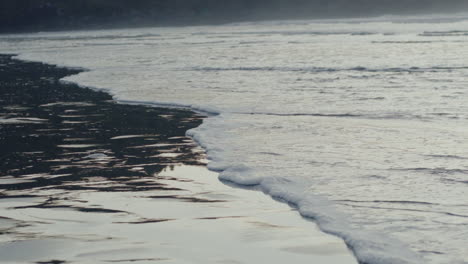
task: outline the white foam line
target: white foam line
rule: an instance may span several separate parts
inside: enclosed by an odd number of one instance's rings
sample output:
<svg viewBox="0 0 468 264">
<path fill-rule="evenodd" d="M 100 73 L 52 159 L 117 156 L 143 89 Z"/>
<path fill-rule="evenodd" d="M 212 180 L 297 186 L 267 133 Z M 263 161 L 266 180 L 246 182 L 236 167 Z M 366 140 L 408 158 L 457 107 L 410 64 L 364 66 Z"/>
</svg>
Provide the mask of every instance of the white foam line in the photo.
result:
<svg viewBox="0 0 468 264">
<path fill-rule="evenodd" d="M 304 185 L 293 182 L 287 178 L 279 177 L 273 177 L 263 178 L 257 175 L 253 169 L 241 164 L 232 164 L 220 158 L 219 152 L 224 151 L 210 145 L 211 144 L 205 139 L 210 137 L 203 125 L 197 128 L 187 131 L 187 135 L 191 137 L 205 150 L 210 161 L 208 168 L 213 171 L 219 172 L 219 180 L 231 182 L 237 185 L 252 187 L 256 187 L 276 200 L 279 200 L 289 204 L 298 209 L 299 213 L 305 218 L 313 220 L 323 232 L 339 237 L 345 242 L 355 255 L 361 264 L 408 264 L 423 263 L 422 259 L 401 242 L 380 233 L 369 231 L 363 231 L 364 228 L 358 227 L 353 227 L 350 222 L 346 220 L 347 216 L 342 214 L 334 209 L 334 204 L 326 198 L 309 193 Z M 222 118 L 222 115 L 212 118 Z"/>
</svg>

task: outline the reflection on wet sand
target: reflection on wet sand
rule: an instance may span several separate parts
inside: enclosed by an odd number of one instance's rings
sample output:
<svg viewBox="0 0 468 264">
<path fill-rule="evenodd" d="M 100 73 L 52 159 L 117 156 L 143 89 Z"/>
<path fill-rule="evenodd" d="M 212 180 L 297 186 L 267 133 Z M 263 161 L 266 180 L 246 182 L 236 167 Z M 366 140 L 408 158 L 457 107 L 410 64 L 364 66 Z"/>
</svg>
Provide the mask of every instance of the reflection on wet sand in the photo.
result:
<svg viewBox="0 0 468 264">
<path fill-rule="evenodd" d="M 95 191 L 127 191 L 131 192 L 173 189 L 160 183 L 154 178 L 163 168 L 177 164 L 199 164 L 202 155 L 200 151 L 190 139 L 184 136 L 185 131 L 200 124 L 202 116 L 188 111 L 116 104 L 108 94 L 80 88 L 71 84 L 64 84 L 57 81 L 62 77 L 79 72 L 36 63 L 24 63 L 11 59 L 7 56 L 1 56 L 2 68 L 0 72 L 1 87 L 0 114 L 2 121 L 0 130 L 1 140 L 0 156 L 1 158 L 0 177 L 4 180 L 0 181 L 1 198 L 6 199 L 13 195 L 29 195 L 42 196 L 37 192 L 42 190 Z M 45 208 L 61 206 L 60 198 L 46 196 L 46 201 L 30 207 Z"/>
<path fill-rule="evenodd" d="M 203 117 L 190 111 L 117 104 L 107 94 L 58 82 L 61 77 L 78 72 L 37 63 L 28 63 L 14 60 L 7 56 L 0 56 L 0 148 L 0 263 L 37 263 L 45 264 L 74 263 L 249 263 L 256 262 L 283 263 L 292 259 L 297 263 L 356 263 L 341 240 L 320 233 L 314 224 L 303 220 L 287 205 L 275 203 L 259 192 L 231 188 L 218 182 L 216 173 L 208 171 L 204 165 L 204 154 L 184 132 L 199 125 Z"/>
<path fill-rule="evenodd" d="M 192 165 L 202 165 L 203 152 L 185 135 L 185 131 L 201 124 L 202 116 L 186 110 L 154 108 L 143 106 L 117 104 L 108 94 L 81 88 L 75 85 L 62 83 L 58 80 L 77 71 L 42 64 L 20 62 L 8 56 L 0 56 L 1 67 L 0 72 L 0 208 L 2 213 L 13 217 L 0 217 L 1 242 L 17 243 L 25 238 L 41 240 L 51 235 L 34 227 L 74 220 L 37 216 L 34 209 L 40 209 L 51 216 L 51 210 L 59 210 L 66 216 L 65 210 L 73 210 L 80 213 L 133 214 L 124 210 L 105 208 L 79 196 L 85 192 L 128 192 L 134 194 L 144 192 L 178 191 L 182 190 L 161 182 L 156 176 L 164 169 L 183 164 Z M 164 222 L 172 219 L 144 219 L 136 221 L 118 222 L 113 223 L 139 224 Z M 173 198 L 196 202 L 197 198 L 174 195 Z M 35 263 L 66 263 L 60 260 L 41 261 Z M 75 222 L 83 224 L 88 222 L 78 215 Z M 62 238 L 77 238 L 64 236 Z"/>
</svg>

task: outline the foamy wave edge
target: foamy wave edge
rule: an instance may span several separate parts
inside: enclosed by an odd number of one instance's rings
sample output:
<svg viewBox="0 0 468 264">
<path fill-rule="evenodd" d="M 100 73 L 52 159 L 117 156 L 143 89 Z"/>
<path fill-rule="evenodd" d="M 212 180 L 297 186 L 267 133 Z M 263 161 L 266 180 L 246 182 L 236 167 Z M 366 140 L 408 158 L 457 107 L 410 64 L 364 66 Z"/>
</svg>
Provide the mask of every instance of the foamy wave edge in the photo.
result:
<svg viewBox="0 0 468 264">
<path fill-rule="evenodd" d="M 307 188 L 299 183 L 290 182 L 286 178 L 274 177 L 260 177 L 255 174 L 254 169 L 242 164 L 234 164 L 224 160 L 223 155 L 224 150 L 220 149 L 209 142 L 210 134 L 219 133 L 215 129 L 211 129 L 205 121 L 198 127 L 187 131 L 186 135 L 190 137 L 206 151 L 209 162 L 208 169 L 219 173 L 219 180 L 228 181 L 241 186 L 257 186 L 265 193 L 278 200 L 297 208 L 300 214 L 305 218 L 313 220 L 323 232 L 339 237 L 343 240 L 356 257 L 360 264 L 417 264 L 424 263 L 421 257 L 400 241 L 384 234 L 365 230 L 360 227 L 353 227 L 351 223 L 346 220 L 348 217 L 334 209 L 334 203 L 323 197 L 308 193 Z M 220 110 L 201 106 L 168 102 L 144 101 L 132 101 L 119 98 L 111 89 L 95 87 L 81 84 L 77 81 L 71 81 L 68 76 L 59 81 L 66 83 L 71 83 L 81 87 L 108 93 L 119 103 L 126 104 L 146 105 L 158 107 L 189 109 L 196 112 L 208 115 L 208 118 L 223 118 L 223 114 Z M 13 58 L 29 62 L 38 62 L 81 71 L 77 76 L 92 69 L 35 59 L 27 54 L 16 54 Z"/>
</svg>

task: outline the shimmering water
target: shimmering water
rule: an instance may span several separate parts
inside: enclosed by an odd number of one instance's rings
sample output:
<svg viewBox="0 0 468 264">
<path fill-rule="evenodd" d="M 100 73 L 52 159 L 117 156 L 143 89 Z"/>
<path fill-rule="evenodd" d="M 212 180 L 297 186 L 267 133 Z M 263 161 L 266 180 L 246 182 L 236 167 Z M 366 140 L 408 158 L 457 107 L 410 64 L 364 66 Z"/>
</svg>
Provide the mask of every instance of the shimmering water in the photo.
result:
<svg viewBox="0 0 468 264">
<path fill-rule="evenodd" d="M 216 26 L 177 28 L 157 28 L 49 33 L 4 36 L 0 37 L 0 53 L 19 53 L 21 58 L 89 69 L 89 71 L 65 79 L 82 85 L 108 90 L 123 102 L 139 102 L 186 106 L 216 114 L 206 120 L 202 126 L 189 132 L 208 152 L 211 161 L 210 168 L 219 171 L 222 179 L 248 185 L 259 184 L 266 193 L 295 204 L 303 215 L 314 218 L 323 230 L 341 236 L 364 263 L 468 263 L 468 195 L 467 77 L 468 71 L 468 16 L 454 17 L 427 17 L 409 18 L 387 17 L 375 19 L 246 23 Z"/>
</svg>

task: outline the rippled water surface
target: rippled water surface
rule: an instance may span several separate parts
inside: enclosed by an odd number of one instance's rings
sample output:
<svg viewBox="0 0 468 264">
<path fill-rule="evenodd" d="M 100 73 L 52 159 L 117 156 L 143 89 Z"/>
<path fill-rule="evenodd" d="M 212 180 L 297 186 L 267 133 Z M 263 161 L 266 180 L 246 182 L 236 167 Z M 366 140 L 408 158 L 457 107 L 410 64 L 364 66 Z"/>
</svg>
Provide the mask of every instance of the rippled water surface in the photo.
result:
<svg viewBox="0 0 468 264">
<path fill-rule="evenodd" d="M 342 237 L 355 252 L 357 257 L 365 263 L 468 263 L 468 135 L 467 77 L 468 71 L 468 19 L 460 16 L 455 19 L 442 17 L 398 18 L 384 18 L 364 20 L 267 22 L 180 28 L 154 28 L 100 31 L 87 31 L 0 36 L 0 53 L 18 53 L 20 58 L 83 68 L 90 70 L 65 79 L 86 86 L 109 90 L 119 100 L 187 106 L 218 114 L 205 120 L 203 126 L 189 132 L 208 152 L 211 161 L 210 168 L 221 172 L 220 178 L 240 184 L 259 185 L 267 193 L 297 205 L 303 215 L 314 218 L 324 230 Z"/>
</svg>

